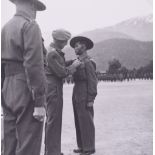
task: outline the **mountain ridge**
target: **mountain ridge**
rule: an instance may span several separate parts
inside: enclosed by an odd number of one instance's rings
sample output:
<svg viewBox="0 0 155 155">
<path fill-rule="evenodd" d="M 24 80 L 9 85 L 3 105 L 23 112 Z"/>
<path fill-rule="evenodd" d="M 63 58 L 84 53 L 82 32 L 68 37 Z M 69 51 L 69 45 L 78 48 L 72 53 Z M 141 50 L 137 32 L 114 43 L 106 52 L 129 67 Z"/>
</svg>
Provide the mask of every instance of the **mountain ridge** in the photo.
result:
<svg viewBox="0 0 155 155">
<path fill-rule="evenodd" d="M 114 34 L 115 38 L 131 38 L 136 40 L 147 41 L 152 41 L 153 39 L 153 16 L 151 13 L 150 15 L 142 17 L 136 17 L 125 20 L 114 25 L 102 28 L 89 31 L 85 32 L 79 35 L 83 35 L 92 39 L 95 43 L 99 41 L 105 40 L 113 38 L 113 36 Z M 108 37 L 108 33 L 109 31 L 109 35 Z M 118 37 L 117 35 L 118 33 Z M 112 34 L 113 32 L 113 35 Z"/>
<path fill-rule="evenodd" d="M 97 65 L 97 70 L 104 71 L 108 69 L 108 62 L 114 59 L 118 59 L 121 63 L 123 67 L 124 66 L 129 69 L 138 68 L 140 67 L 148 64 L 151 59 L 152 61 L 153 53 L 153 42 L 149 41 L 145 42 L 144 41 L 140 41 L 129 39 L 122 39 L 118 38 L 120 39 L 109 39 L 102 42 L 96 43 L 93 49 L 89 51 L 88 52 L 88 53 L 95 61 Z M 75 54 L 73 49 L 69 48 L 67 48 L 65 49 L 66 59 L 73 59 L 75 58 Z"/>
</svg>

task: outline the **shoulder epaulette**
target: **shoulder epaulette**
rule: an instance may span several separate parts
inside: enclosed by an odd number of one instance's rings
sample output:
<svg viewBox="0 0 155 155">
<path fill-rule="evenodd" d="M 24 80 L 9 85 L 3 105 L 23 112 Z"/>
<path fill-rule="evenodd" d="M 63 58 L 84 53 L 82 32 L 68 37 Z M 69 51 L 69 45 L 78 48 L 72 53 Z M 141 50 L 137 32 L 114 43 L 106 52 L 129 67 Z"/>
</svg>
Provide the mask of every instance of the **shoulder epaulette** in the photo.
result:
<svg viewBox="0 0 155 155">
<path fill-rule="evenodd" d="M 94 59 L 90 58 L 89 60 L 91 61 L 96 71 L 96 63 Z"/>
<path fill-rule="evenodd" d="M 56 56 L 57 54 L 57 52 L 55 48 L 49 46 L 47 50 L 48 51 L 47 55 L 51 54 L 49 55 L 53 56 Z"/>
<path fill-rule="evenodd" d="M 23 18 L 29 22 L 36 22 L 35 19 L 30 18 L 26 16 L 20 14 L 16 14 L 15 16 L 19 16 Z"/>
<path fill-rule="evenodd" d="M 96 63 L 94 59 L 90 58 L 90 62 L 91 61 L 94 63 Z"/>
</svg>

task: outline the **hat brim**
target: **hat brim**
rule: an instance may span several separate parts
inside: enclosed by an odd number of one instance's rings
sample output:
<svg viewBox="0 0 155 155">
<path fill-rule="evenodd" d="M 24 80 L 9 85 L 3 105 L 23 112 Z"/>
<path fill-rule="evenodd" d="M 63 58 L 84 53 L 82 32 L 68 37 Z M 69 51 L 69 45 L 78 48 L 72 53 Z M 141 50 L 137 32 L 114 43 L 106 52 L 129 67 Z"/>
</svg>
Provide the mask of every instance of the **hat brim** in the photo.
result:
<svg viewBox="0 0 155 155">
<path fill-rule="evenodd" d="M 40 1 L 38 0 L 34 0 L 35 6 L 37 11 L 42 11 L 46 10 L 46 6 Z"/>
<path fill-rule="evenodd" d="M 37 11 L 42 11 L 46 10 L 46 7 L 41 1 L 37 0 L 29 0 L 33 2 Z M 13 3 L 16 3 L 14 2 L 18 0 L 9 0 Z"/>
<path fill-rule="evenodd" d="M 70 46 L 73 48 L 75 48 L 75 44 L 78 42 L 81 42 L 85 44 L 88 50 L 93 48 L 94 44 L 93 41 L 86 37 L 81 36 L 77 36 L 77 37 L 72 38 L 70 42 Z"/>
</svg>

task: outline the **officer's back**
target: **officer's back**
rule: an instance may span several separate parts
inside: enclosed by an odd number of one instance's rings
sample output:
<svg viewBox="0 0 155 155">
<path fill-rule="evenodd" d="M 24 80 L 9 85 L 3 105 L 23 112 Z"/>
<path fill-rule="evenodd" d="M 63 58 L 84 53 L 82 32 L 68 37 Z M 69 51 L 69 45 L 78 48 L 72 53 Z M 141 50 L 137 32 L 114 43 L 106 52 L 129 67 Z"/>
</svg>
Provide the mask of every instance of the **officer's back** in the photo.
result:
<svg viewBox="0 0 155 155">
<path fill-rule="evenodd" d="M 24 30 L 25 32 L 27 28 L 34 24 L 36 24 L 35 21 L 34 21 L 22 13 L 19 12 L 3 27 L 2 32 L 2 60 L 8 60 L 23 61 L 23 56 L 24 42 L 23 33 L 25 33 Z"/>
</svg>

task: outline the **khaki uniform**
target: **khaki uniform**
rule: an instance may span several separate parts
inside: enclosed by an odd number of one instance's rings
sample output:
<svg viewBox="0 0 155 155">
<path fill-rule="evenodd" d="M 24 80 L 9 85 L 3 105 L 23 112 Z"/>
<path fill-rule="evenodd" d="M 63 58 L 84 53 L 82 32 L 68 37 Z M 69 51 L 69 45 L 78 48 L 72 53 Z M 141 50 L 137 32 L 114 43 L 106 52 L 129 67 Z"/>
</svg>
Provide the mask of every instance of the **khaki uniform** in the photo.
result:
<svg viewBox="0 0 155 155">
<path fill-rule="evenodd" d="M 68 69 L 67 69 L 65 60 L 63 52 L 56 49 L 53 44 L 51 44 L 48 51 L 47 58 L 47 66 L 45 70 L 47 78 L 47 103 L 46 107 L 47 117 L 46 127 L 45 134 L 45 147 L 46 155 L 60 155 L 61 151 L 61 133 L 62 119 L 63 99 L 63 78 L 65 78 L 69 73 Z M 67 63 L 68 65 L 71 63 Z"/>
<path fill-rule="evenodd" d="M 73 90 L 73 96 L 72 101 L 73 99 L 73 105 L 75 122 L 76 132 L 77 142 L 78 148 L 82 149 L 84 151 L 90 151 L 95 150 L 95 128 L 93 120 L 94 115 L 94 111 L 93 107 L 87 107 L 88 102 L 94 102 L 95 98 L 97 94 L 97 79 L 95 71 L 95 67 L 96 67 L 93 61 L 87 56 L 81 60 L 83 63 L 77 69 L 73 76 L 75 84 Z"/>
<path fill-rule="evenodd" d="M 39 155 L 40 153 L 42 133 L 43 123 L 35 119 L 33 116 L 34 107 L 38 107 L 43 106 L 45 99 L 45 78 L 43 60 L 43 53 L 42 40 L 41 33 L 39 27 L 36 22 L 29 17 L 25 12 L 17 12 L 15 16 L 3 27 L 2 32 L 2 62 L 5 66 L 5 78 L 2 93 L 3 93 L 4 105 L 3 109 L 4 113 L 4 155 Z"/>
</svg>

